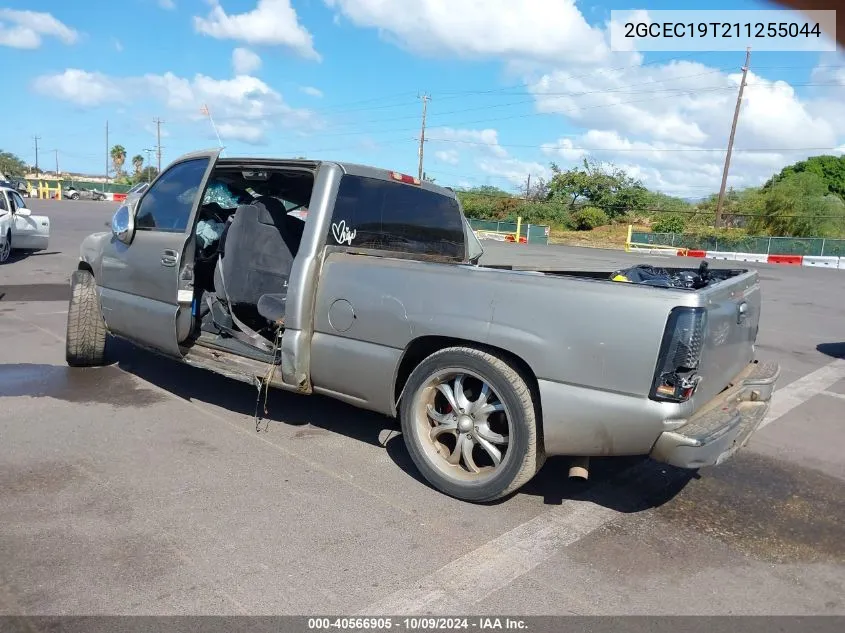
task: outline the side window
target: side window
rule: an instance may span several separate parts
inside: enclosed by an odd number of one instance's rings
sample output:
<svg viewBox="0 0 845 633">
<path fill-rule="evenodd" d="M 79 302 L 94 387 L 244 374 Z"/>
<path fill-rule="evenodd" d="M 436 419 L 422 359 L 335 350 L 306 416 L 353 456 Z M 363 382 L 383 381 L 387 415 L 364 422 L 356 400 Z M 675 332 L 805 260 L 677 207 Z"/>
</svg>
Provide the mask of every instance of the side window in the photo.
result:
<svg viewBox="0 0 845 633">
<path fill-rule="evenodd" d="M 26 208 L 26 205 L 22 198 L 18 193 L 15 192 L 10 194 L 14 208 L 17 209 Z"/>
<path fill-rule="evenodd" d="M 328 238 L 328 244 L 348 245 L 361 248 L 370 248 L 424 255 L 438 255 L 462 260 L 464 256 L 464 228 L 458 203 L 455 199 L 409 185 L 371 178 L 346 175 L 341 179 Z"/>
<path fill-rule="evenodd" d="M 208 158 L 197 158 L 180 163 L 170 168 L 145 194 L 136 213 L 136 228 L 143 230 L 151 230 L 181 232 L 186 229 L 194 202 L 197 197 L 208 163 Z"/>
<path fill-rule="evenodd" d="M 0 211 L 9 211 L 9 209 L 7 205 L 6 198 L 5 194 L 2 192 L 0 192 Z"/>
</svg>

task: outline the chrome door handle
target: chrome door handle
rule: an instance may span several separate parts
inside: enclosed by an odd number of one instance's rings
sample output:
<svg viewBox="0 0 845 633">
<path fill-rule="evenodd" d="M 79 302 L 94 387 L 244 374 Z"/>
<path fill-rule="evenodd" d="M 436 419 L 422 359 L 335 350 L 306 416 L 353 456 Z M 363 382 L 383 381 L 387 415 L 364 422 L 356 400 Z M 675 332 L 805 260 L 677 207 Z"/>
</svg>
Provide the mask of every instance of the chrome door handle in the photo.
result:
<svg viewBox="0 0 845 633">
<path fill-rule="evenodd" d="M 170 249 L 166 249 L 163 253 L 161 260 L 161 265 L 169 267 L 174 267 L 176 264 L 178 253 L 175 251 Z"/>
</svg>

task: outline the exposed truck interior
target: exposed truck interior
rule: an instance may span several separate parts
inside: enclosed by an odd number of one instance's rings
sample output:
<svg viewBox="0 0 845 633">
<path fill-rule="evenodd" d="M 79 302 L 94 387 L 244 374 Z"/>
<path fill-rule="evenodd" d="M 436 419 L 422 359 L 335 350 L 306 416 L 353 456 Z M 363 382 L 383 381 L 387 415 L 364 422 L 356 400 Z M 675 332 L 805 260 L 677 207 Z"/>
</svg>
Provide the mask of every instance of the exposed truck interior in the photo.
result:
<svg viewBox="0 0 845 633">
<path fill-rule="evenodd" d="M 245 165 L 229 164 L 221 160 L 212 173 L 205 190 L 195 226 L 196 252 L 194 270 L 194 342 L 205 346 L 235 353 L 256 360 L 278 364 L 278 343 L 284 328 L 285 309 L 289 276 L 302 238 L 307 210 L 314 183 L 314 172 L 306 167 L 255 169 Z"/>
</svg>

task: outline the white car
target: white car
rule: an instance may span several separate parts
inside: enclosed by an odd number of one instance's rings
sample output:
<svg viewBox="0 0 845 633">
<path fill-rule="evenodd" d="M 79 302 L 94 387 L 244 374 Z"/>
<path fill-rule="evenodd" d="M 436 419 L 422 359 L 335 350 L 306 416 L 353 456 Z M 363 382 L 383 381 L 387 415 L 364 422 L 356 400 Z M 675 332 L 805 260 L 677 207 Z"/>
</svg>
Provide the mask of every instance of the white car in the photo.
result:
<svg viewBox="0 0 845 633">
<path fill-rule="evenodd" d="M 46 250 L 49 242 L 50 228 L 50 222 L 49 217 L 41 215 L 33 215 L 26 205 L 23 198 L 18 191 L 8 187 L 0 187 L 0 264 L 4 263 L 9 259 L 12 250 L 24 250 L 35 251 Z"/>
</svg>

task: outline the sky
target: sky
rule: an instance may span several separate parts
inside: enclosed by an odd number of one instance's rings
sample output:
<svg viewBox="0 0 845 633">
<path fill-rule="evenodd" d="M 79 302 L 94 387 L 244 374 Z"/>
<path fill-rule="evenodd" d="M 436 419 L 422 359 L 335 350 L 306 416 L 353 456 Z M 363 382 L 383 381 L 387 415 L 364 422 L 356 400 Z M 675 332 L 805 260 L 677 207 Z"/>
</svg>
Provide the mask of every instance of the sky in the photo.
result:
<svg viewBox="0 0 845 633">
<path fill-rule="evenodd" d="M 155 161 L 156 119 L 161 119 L 162 166 L 184 153 L 218 145 L 213 125 L 201 111 L 206 105 L 228 156 L 293 156 L 358 162 L 416 175 L 423 96 L 428 95 L 424 169 L 437 183 L 455 187 L 490 185 L 517 192 L 529 178 L 550 178 L 552 161 L 563 169 L 577 165 L 587 156 L 622 167 L 652 189 L 693 199 L 718 191 L 745 53 L 741 51 L 611 51 L 611 10 L 675 10 L 680 3 L 657 0 L 591 2 L 567 0 L 87 0 L 0 0 L 0 63 L 7 87 L 18 86 L 0 100 L 0 150 L 11 151 L 33 165 L 37 135 L 40 166 L 103 176 L 107 162 L 106 125 L 109 145 L 122 144 L 131 158 L 138 153 Z M 845 92 L 845 58 L 838 52 L 752 52 L 727 185 L 737 188 L 759 185 L 784 166 L 813 155 L 841 153 L 845 147 L 845 122 L 841 105 Z M 693 7 L 713 10 L 782 8 L 772 3 L 733 0 L 699 3 Z"/>
</svg>

